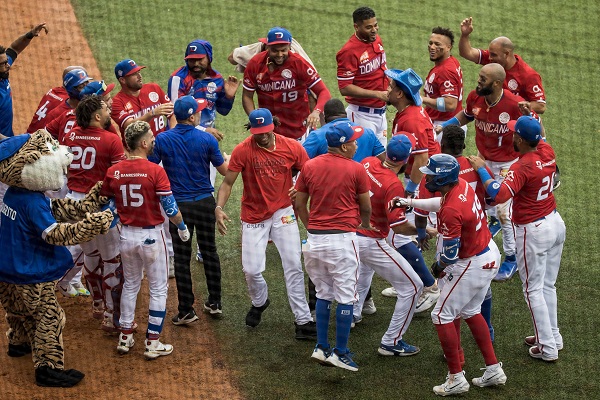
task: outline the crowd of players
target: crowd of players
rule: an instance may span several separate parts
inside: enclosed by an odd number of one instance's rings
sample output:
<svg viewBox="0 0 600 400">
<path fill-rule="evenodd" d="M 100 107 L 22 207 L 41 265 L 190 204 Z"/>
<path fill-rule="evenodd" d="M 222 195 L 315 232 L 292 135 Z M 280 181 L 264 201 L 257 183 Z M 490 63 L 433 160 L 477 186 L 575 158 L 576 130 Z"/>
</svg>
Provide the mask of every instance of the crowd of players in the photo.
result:
<svg viewBox="0 0 600 400">
<path fill-rule="evenodd" d="M 166 313 L 167 277 L 176 278 L 179 311 L 170 319 L 177 326 L 197 321 L 190 264 L 193 253 L 190 238 L 195 233 L 207 280 L 208 296 L 202 307 L 208 315 L 218 318 L 222 313 L 220 261 L 216 247 L 215 230 L 225 235 L 230 219 L 225 209 L 237 176 L 241 173 L 244 186 L 241 202 L 242 266 L 252 304 L 245 321 L 248 327 L 257 327 L 270 303 L 265 279 L 266 247 L 271 240 L 279 251 L 297 339 L 318 340 L 311 358 L 324 365 L 358 371 L 347 345 L 351 327 L 376 310 L 369 290 L 374 272 L 393 285 L 383 293 L 397 299 L 393 315 L 377 351 L 384 356 L 412 356 L 421 349 L 402 340 L 415 312 L 430 310 L 449 369 L 446 381 L 432 390 L 442 396 L 468 392 L 459 322 L 465 319 L 486 362 L 485 373 L 471 382 L 479 387 L 503 385 L 507 379 L 493 350 L 494 330 L 491 321 L 492 295 L 490 281 L 508 281 L 518 270 L 535 331 L 525 339 L 531 357 L 554 362 L 563 344 L 558 327 L 555 283 L 566 232 L 552 193 L 558 182 L 554 151 L 546 141 L 540 117 L 547 109 L 540 75 L 515 54 L 512 42 L 504 36 L 491 41 L 487 50 L 470 47 L 473 19 L 467 18 L 460 25 L 459 54 L 466 59 L 481 65 L 476 88 L 463 99 L 463 78 L 459 60 L 451 55 L 455 36 L 449 28 L 433 27 L 429 40 L 429 56 L 434 65 L 424 80 L 413 69 L 389 69 L 374 10 L 363 6 L 353 12 L 354 33 L 336 55 L 338 87 L 347 104 L 333 97 L 306 53 L 288 30 L 277 26 L 256 43 L 234 49 L 228 59 L 245 77 L 223 76 L 212 67 L 213 49 L 207 40 L 194 40 L 185 48 L 185 64 L 169 77 L 167 94 L 156 83 L 143 83 L 140 65 L 128 58 L 114 66 L 120 92 L 111 97 L 115 85 L 93 80 L 82 66 L 70 66 L 63 72 L 63 85 L 49 90 L 41 100 L 27 132 L 45 129 L 74 153 L 66 188 L 48 195 L 81 198 L 99 181 L 103 181 L 102 194 L 114 198 L 118 224 L 91 242 L 71 248 L 74 265 L 56 285 L 64 296 L 92 295 L 93 316 L 101 320 L 101 329 L 119 334 L 117 350 L 124 355 L 133 347 L 135 301 L 145 270 L 151 297 L 144 353 L 148 360 L 172 353 L 173 346 L 159 341 Z M 8 72 L 17 55 L 46 27 L 41 23 L 6 49 L 0 48 L 1 135 L 14 136 Z M 240 83 L 250 136 L 236 146 L 230 156 L 220 151 L 218 143 L 224 136 L 216 127 L 217 114 L 225 116 L 232 110 Z M 478 156 L 463 157 L 467 127 L 473 121 Z M 335 347 L 327 339 L 332 301 L 337 301 Z M 437 238 L 436 260 L 429 270 L 422 255 L 432 238 Z M 504 260 L 492 239 L 501 230 Z M 297 219 L 306 227 L 308 238 L 302 245 Z M 216 171 L 225 177 L 214 198 Z M 301 255 L 310 280 L 307 300 Z M 388 133 L 387 111 L 397 110 Z M 81 285 L 81 270 L 88 288 Z"/>
</svg>

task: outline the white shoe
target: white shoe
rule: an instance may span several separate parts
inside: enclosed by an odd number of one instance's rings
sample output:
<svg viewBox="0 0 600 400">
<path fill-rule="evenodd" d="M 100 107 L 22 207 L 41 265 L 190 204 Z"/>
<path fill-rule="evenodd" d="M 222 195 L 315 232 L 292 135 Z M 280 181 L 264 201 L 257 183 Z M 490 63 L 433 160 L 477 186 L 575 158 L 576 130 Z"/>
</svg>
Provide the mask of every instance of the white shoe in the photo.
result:
<svg viewBox="0 0 600 400">
<path fill-rule="evenodd" d="M 502 368 L 502 362 L 494 365 L 489 366 L 481 369 L 485 371 L 482 377 L 472 379 L 473 384 L 479 387 L 483 387 L 501 385 L 505 385 L 507 378 Z"/>
<path fill-rule="evenodd" d="M 152 360 L 157 358 L 161 356 L 165 356 L 171 354 L 173 350 L 173 346 L 169 344 L 164 344 L 157 340 L 146 340 L 146 347 L 144 355 L 147 360 Z"/>
<path fill-rule="evenodd" d="M 175 273 L 174 260 L 174 256 L 170 256 L 169 258 L 168 277 L 170 279 L 175 278 Z"/>
<path fill-rule="evenodd" d="M 367 315 L 371 315 L 375 313 L 376 313 L 377 309 L 372 298 L 365 301 L 363 306 L 362 313 L 366 314 Z"/>
<path fill-rule="evenodd" d="M 456 374 L 448 374 L 446 381 L 441 385 L 433 387 L 433 390 L 436 395 L 445 396 L 453 395 L 468 392 L 470 386 L 466 379 L 464 375 L 464 371 Z"/>
<path fill-rule="evenodd" d="M 419 313 L 427 311 L 432 306 L 436 303 L 440 295 L 440 290 L 435 282 L 432 286 L 424 288 L 417 302 L 417 305 L 415 309 L 415 313 Z"/>
<path fill-rule="evenodd" d="M 384 296 L 387 297 L 397 297 L 398 295 L 397 291 L 396 290 L 394 287 L 390 287 L 385 289 L 380 293 Z"/>
<path fill-rule="evenodd" d="M 126 354 L 130 351 L 128 350 L 133 347 L 135 342 L 133 337 L 133 333 L 129 334 L 123 334 L 121 333 L 119 337 L 119 342 L 117 348 L 118 353 L 121 354 Z"/>
<path fill-rule="evenodd" d="M 72 287 L 76 290 L 78 295 L 81 296 L 90 296 L 90 292 L 84 286 L 81 282 L 76 282 L 78 283 L 72 284 Z"/>
<path fill-rule="evenodd" d="M 63 287 L 62 284 L 57 284 L 56 286 L 60 293 L 65 297 L 76 297 L 78 294 L 77 290 L 69 283 L 67 283 L 67 287 Z"/>
</svg>

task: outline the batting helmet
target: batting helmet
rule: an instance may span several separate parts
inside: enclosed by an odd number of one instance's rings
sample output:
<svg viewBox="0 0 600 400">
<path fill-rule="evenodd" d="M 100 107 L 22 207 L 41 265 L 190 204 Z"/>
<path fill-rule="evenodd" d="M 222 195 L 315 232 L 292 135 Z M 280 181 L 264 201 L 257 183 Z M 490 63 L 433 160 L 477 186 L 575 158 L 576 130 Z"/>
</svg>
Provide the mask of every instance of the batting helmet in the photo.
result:
<svg viewBox="0 0 600 400">
<path fill-rule="evenodd" d="M 436 154 L 429 158 L 426 166 L 420 167 L 421 172 L 427 175 L 433 176 L 434 178 L 425 184 L 426 189 L 432 192 L 439 191 L 441 187 L 458 182 L 458 179 L 460 168 L 458 161 L 452 156 L 447 154 Z"/>
<path fill-rule="evenodd" d="M 77 87 L 83 83 L 93 80 L 87 74 L 85 70 L 81 69 L 73 69 L 65 75 L 63 81 L 63 85 L 70 97 L 81 99 L 80 95 L 80 91 L 77 90 Z"/>
</svg>

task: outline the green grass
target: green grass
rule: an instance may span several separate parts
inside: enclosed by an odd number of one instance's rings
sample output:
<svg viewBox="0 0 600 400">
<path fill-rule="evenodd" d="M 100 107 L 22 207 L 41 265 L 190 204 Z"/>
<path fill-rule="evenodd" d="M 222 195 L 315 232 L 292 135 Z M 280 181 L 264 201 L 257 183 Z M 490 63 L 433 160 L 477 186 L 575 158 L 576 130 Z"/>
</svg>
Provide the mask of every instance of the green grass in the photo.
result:
<svg viewBox="0 0 600 400">
<path fill-rule="evenodd" d="M 507 1 L 451 2 L 436 0 L 427 2 L 371 1 L 369 5 L 376 10 L 389 68 L 414 68 L 423 78 L 431 67 L 426 48 L 430 28 L 439 25 L 451 27 L 458 38 L 460 21 L 467 16 L 474 16 L 473 46 L 484 47 L 494 36 L 507 35 L 517 44 L 517 52 L 543 76 L 549 109 L 543 116 L 549 139 L 556 151 L 563 182 L 557 194 L 558 207 L 567 225 L 567 238 L 558 282 L 559 318 L 565 345 L 558 364 L 550 365 L 529 358 L 521 339 L 531 333 L 531 322 L 517 277 L 507 284 L 494 284 L 496 350 L 509 378 L 506 387 L 487 390 L 472 387 L 468 398 L 561 399 L 595 398 L 599 389 L 597 352 L 600 336 L 595 324 L 600 320 L 598 278 L 599 255 L 596 192 L 599 164 L 597 112 L 598 61 L 600 3 L 592 1 Z M 239 225 L 232 223 L 228 235 L 218 240 L 223 269 L 224 319 L 214 325 L 220 347 L 245 397 L 252 399 L 344 399 L 433 398 L 431 387 L 442 382 L 446 371 L 437 337 L 428 315 L 415 317 L 405 338 L 423 349 L 415 358 L 380 358 L 375 351 L 393 310 L 393 301 L 377 295 L 386 283 L 376 278 L 373 286 L 378 313 L 367 317 L 351 334 L 350 343 L 360 367 L 358 374 L 317 367 L 308 360 L 313 345 L 294 341 L 293 317 L 287 303 L 279 257 L 273 245 L 269 245 L 266 275 L 272 304 L 259 327 L 250 333 L 243 324 L 249 301 L 241 267 Z M 143 71 L 145 81 L 157 81 L 164 89 L 171 72 L 182 64 L 186 43 L 198 37 L 210 40 L 214 47 L 213 66 L 225 75 L 234 73 L 226 58 L 234 47 L 265 36 L 270 26 L 285 25 L 304 46 L 334 97 L 340 97 L 335 77 L 335 54 L 352 33 L 351 13 L 360 3 L 352 1 L 299 1 L 294 3 L 263 1 L 226 1 L 207 3 L 159 0 L 114 2 L 73 0 L 78 17 L 106 80 L 114 81 L 113 69 L 116 62 L 129 56 L 148 68 Z M 228 152 L 247 135 L 241 126 L 246 121 L 239 95 L 231 115 L 217 118 L 218 128 L 227 134 L 221 148 Z M 483 361 L 466 327 L 463 336 L 469 378 L 478 374 Z M 466 94 L 475 86 L 478 67 L 462 59 Z M 239 199 L 242 185 L 238 182 L 226 210 L 235 222 L 239 216 Z M 203 274 L 197 273 L 197 293 L 205 293 Z M 468 151 L 474 152 L 473 130 L 470 126 Z M 388 112 L 390 123 L 394 113 Z"/>
</svg>

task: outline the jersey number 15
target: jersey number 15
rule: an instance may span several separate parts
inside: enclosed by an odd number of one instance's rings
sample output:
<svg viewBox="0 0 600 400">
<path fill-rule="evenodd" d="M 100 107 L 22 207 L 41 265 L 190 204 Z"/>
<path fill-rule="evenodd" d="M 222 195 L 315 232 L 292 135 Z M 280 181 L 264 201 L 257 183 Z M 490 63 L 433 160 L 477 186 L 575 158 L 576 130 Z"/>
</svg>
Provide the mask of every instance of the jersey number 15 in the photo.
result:
<svg viewBox="0 0 600 400">
<path fill-rule="evenodd" d="M 133 207 L 140 207 L 144 204 L 144 199 L 143 195 L 139 191 L 143 185 L 140 184 L 128 184 L 124 185 L 120 185 L 119 189 L 120 189 L 123 202 L 123 206 L 128 207 L 128 206 Z"/>
</svg>

